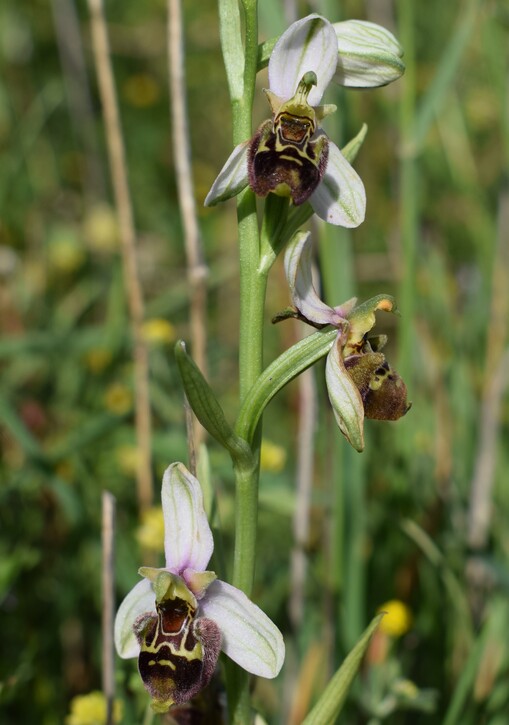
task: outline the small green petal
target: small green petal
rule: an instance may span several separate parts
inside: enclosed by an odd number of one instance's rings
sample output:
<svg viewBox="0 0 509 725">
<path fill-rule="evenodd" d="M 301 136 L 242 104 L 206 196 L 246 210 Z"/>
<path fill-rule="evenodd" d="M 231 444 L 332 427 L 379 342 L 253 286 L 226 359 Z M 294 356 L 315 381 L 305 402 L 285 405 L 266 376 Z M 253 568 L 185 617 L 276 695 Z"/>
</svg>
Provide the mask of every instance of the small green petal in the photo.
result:
<svg viewBox="0 0 509 725">
<path fill-rule="evenodd" d="M 210 571 L 198 572 L 188 569 L 184 571 L 184 575 L 186 583 L 189 588 L 198 599 L 201 599 L 212 582 L 216 580 L 217 576 L 214 572 Z"/>
<path fill-rule="evenodd" d="M 354 309 L 348 316 L 350 326 L 348 335 L 348 339 L 343 352 L 344 357 L 360 352 L 366 333 L 372 329 L 376 322 L 375 311 L 380 310 L 397 313 L 397 309 L 395 303 L 394 298 L 388 295 L 380 294 L 366 301 Z"/>
</svg>

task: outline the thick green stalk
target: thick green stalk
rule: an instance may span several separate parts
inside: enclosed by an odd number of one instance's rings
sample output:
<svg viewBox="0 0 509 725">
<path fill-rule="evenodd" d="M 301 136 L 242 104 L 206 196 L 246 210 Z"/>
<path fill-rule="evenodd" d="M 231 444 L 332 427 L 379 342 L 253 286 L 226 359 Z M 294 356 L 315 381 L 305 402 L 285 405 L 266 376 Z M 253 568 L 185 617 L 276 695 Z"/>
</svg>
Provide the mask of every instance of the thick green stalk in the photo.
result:
<svg viewBox="0 0 509 725">
<path fill-rule="evenodd" d="M 263 332 L 262 327 L 266 285 L 266 275 L 260 276 L 258 272 L 260 252 L 259 233 L 256 211 L 256 197 L 250 189 L 246 189 L 238 198 L 238 220 L 240 279 L 240 329 L 239 352 L 239 386 L 241 403 L 262 370 Z M 242 96 L 232 99 L 233 127 L 233 141 L 236 145 L 249 139 L 252 134 L 252 110 L 256 76 L 256 63 L 258 47 L 257 12 L 257 0 L 242 0 L 245 16 L 245 48 Z M 235 566 L 234 571 L 234 583 L 237 587 L 241 578 L 245 583 L 246 579 Z M 242 587 L 248 595 L 251 588 L 252 571 L 248 587 Z M 257 484 L 257 472 L 253 486 Z"/>
<path fill-rule="evenodd" d="M 247 189 L 240 195 L 238 203 L 238 217 L 240 272 L 240 330 L 239 353 L 239 382 L 241 403 L 262 371 L 263 335 L 263 319 L 267 274 L 259 272 L 260 246 L 255 197 L 252 191 Z M 250 595 L 254 574 L 258 472 L 258 463 L 252 469 L 236 469 L 237 490 L 236 501 L 236 535 L 234 559 L 233 584 Z M 256 77 L 256 63 L 258 43 L 257 20 L 257 0 L 242 0 L 245 16 L 245 54 L 243 95 L 233 103 L 234 144 L 238 144 L 252 135 L 252 108 Z"/>
<path fill-rule="evenodd" d="M 262 371 L 263 335 L 263 321 L 267 274 L 259 272 L 260 255 L 258 222 L 257 221 L 255 196 L 250 189 L 246 189 L 239 197 L 238 206 L 238 224 L 240 275 L 240 328 L 239 351 L 239 387 L 241 404 L 244 400 L 246 395 Z"/>
<path fill-rule="evenodd" d="M 263 337 L 263 318 L 266 289 L 267 272 L 259 272 L 260 246 L 255 197 L 251 189 L 246 189 L 238 198 L 238 219 L 240 278 L 239 386 L 241 403 L 262 371 Z M 232 583 L 250 596 L 254 574 L 256 544 L 259 456 L 255 455 L 255 466 L 236 468 L 235 535 L 234 561 Z M 245 46 L 242 94 L 232 98 L 233 128 L 233 140 L 236 145 L 250 138 L 252 134 L 252 109 L 255 86 L 258 42 L 257 9 L 257 0 L 240 0 L 244 10 Z M 227 670 L 230 719 L 236 725 L 247 725 L 251 720 L 251 714 L 248 677 L 244 671 L 229 666 Z M 256 439 L 260 441 L 261 431 L 260 427 Z M 260 445 L 254 444 L 254 450 L 258 449 Z"/>
</svg>

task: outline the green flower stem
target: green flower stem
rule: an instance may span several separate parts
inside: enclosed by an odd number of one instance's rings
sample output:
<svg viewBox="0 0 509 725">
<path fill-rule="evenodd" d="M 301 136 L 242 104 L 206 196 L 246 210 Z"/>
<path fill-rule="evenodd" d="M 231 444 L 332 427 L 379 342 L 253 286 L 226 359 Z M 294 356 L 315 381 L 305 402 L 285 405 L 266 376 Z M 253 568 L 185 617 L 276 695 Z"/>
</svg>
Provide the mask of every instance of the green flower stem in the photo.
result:
<svg viewBox="0 0 509 725">
<path fill-rule="evenodd" d="M 258 489 L 258 460 L 255 467 L 249 468 L 235 468 L 236 483 L 235 534 L 234 562 L 233 567 L 234 574 L 233 579 L 234 586 L 248 592 L 252 591 L 253 574 L 255 566 L 255 551 L 257 523 Z"/>
<path fill-rule="evenodd" d="M 255 196 L 249 188 L 239 195 L 237 208 L 238 220 L 240 280 L 239 386 L 241 403 L 261 372 L 263 363 L 263 319 L 268 269 L 260 271 L 260 243 Z M 256 81 L 258 41 L 257 0 L 241 0 L 244 13 L 244 56 L 240 64 L 238 54 L 240 46 L 240 26 L 237 0 L 220 0 L 221 41 L 230 90 L 233 121 L 233 141 L 236 145 L 250 138 L 252 134 L 252 108 Z M 255 462 L 253 466 L 236 466 L 237 487 L 236 504 L 236 517 L 237 521 L 234 559 L 233 584 L 249 595 L 251 591 L 254 572 L 256 537 L 256 522 L 259 457 L 255 447 Z M 238 67 L 243 68 L 241 93 L 239 89 Z"/>
<path fill-rule="evenodd" d="M 259 235 L 255 197 L 251 189 L 247 189 L 239 195 L 238 208 L 238 223 L 240 274 L 240 326 L 239 359 L 239 381 L 240 399 L 242 404 L 246 395 L 262 371 L 263 337 L 263 323 L 267 276 L 267 272 L 259 273 L 260 250 Z"/>
<path fill-rule="evenodd" d="M 240 272 L 240 329 L 239 352 L 239 386 L 241 403 L 261 372 L 263 363 L 263 318 L 266 292 L 267 274 L 259 272 L 260 244 L 255 195 L 247 188 L 238 198 L 238 217 Z M 236 533 L 234 557 L 233 584 L 249 596 L 252 589 L 254 571 L 256 540 L 257 500 L 259 457 L 255 455 L 255 465 L 247 469 L 236 467 Z M 242 0 L 245 18 L 245 51 L 243 96 L 233 106 L 234 143 L 238 144 L 252 135 L 252 108 L 256 77 L 257 39 L 257 0 Z"/>
<path fill-rule="evenodd" d="M 252 136 L 252 111 L 254 95 L 256 86 L 258 43 L 258 0 L 241 0 L 245 16 L 245 54 L 244 77 L 243 101 L 247 111 L 245 120 L 247 135 L 243 140 Z"/>
<path fill-rule="evenodd" d="M 238 198 L 238 221 L 240 276 L 239 390 L 241 403 L 245 400 L 247 393 L 262 372 L 263 360 L 263 319 L 268 271 L 260 271 L 260 244 L 255 195 L 247 188 Z M 234 561 L 232 583 L 250 596 L 252 590 L 255 562 L 257 518 L 259 463 L 259 442 L 261 438 L 261 427 L 258 427 L 257 439 L 253 438 L 254 465 L 235 467 L 236 480 Z M 231 94 L 233 121 L 233 140 L 236 145 L 249 139 L 252 134 L 252 110 L 256 79 L 258 42 L 257 0 L 241 0 L 244 13 L 244 55 L 242 93 Z M 231 722 L 237 725 L 247 725 L 251 720 L 248 673 L 229 665 L 226 670 Z M 220 15 L 221 23 L 228 27 L 229 22 L 225 10 L 231 0 L 219 0 L 224 9 Z M 227 32 L 222 37 L 225 61 L 231 57 Z M 232 47 L 238 48 L 239 36 L 232 40 Z"/>
<path fill-rule="evenodd" d="M 284 245 L 289 242 L 295 233 L 313 216 L 314 212 L 310 204 L 309 203 L 305 203 L 297 207 L 292 207 L 288 215 L 288 219 L 282 234 L 281 237 L 281 244 Z"/>
</svg>

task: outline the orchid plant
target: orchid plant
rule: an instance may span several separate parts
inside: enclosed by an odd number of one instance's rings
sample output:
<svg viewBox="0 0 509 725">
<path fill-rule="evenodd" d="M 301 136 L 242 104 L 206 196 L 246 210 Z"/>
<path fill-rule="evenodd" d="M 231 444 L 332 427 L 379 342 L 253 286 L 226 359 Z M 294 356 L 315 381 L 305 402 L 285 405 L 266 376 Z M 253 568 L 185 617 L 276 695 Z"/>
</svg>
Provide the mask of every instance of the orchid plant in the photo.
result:
<svg viewBox="0 0 509 725">
<path fill-rule="evenodd" d="M 284 646 L 280 631 L 251 600 L 256 553 L 257 494 L 262 415 L 269 402 L 286 383 L 326 355 L 326 384 L 335 417 L 342 433 L 357 451 L 364 449 L 364 418 L 395 420 L 408 411 L 406 386 L 382 354 L 384 336 L 370 336 L 377 310 L 396 311 L 393 299 L 382 294 L 358 306 L 355 298 L 333 308 L 321 301 L 311 277 L 311 237 L 299 229 L 313 214 L 332 225 L 354 228 L 362 223 L 367 208 L 363 182 L 351 165 L 364 139 L 366 127 L 341 150 L 319 125 L 337 107 L 319 103 L 331 82 L 360 89 L 384 85 L 395 80 L 403 73 L 402 50 L 393 35 L 376 24 L 356 20 L 333 24 L 315 13 L 297 21 L 278 38 L 258 45 L 257 0 L 242 0 L 243 24 L 238 0 L 219 0 L 221 39 L 233 113 L 234 148 L 205 198 L 205 205 L 213 206 L 237 195 L 240 272 L 239 413 L 233 426 L 229 423 L 215 394 L 181 342 L 176 345 L 176 356 L 187 398 L 200 423 L 230 454 L 236 478 L 235 544 L 231 585 L 206 569 L 214 547 L 198 481 L 181 463 L 170 465 L 163 478 L 162 499 L 165 523 L 166 568 L 141 567 L 142 579 L 125 598 L 116 616 L 115 639 L 120 657 L 138 657 L 140 673 L 156 711 L 163 712 L 194 697 L 211 680 L 221 649 L 239 668 L 225 667 L 229 721 L 243 725 L 252 721 L 248 674 L 275 678 L 283 664 Z M 292 307 L 277 316 L 277 320 L 296 316 L 318 330 L 289 349 L 264 369 L 262 363 L 264 310 L 268 274 L 277 257 L 286 245 L 285 268 Z M 377 623 L 375 619 L 355 648 L 356 666 L 341 667 L 304 723 L 333 722 L 341 708 L 342 699 Z M 271 115 L 254 133 L 251 126 L 256 74 L 268 64 L 269 89 L 265 90 Z M 261 226 L 258 220 L 257 198 L 264 200 Z"/>
</svg>

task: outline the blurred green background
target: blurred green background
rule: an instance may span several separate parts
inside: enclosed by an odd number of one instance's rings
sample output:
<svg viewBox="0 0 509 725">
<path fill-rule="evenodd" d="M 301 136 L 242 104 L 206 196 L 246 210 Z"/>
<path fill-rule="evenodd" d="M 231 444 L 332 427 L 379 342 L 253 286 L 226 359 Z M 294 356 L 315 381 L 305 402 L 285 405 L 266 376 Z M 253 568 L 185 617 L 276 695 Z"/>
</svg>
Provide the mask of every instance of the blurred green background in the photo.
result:
<svg viewBox="0 0 509 725">
<path fill-rule="evenodd" d="M 390 600 L 402 627 L 382 633 L 374 642 L 341 723 L 507 724 L 509 720 L 509 448 L 508 444 L 509 194 L 509 5 L 502 0 L 298 2 L 298 17 L 316 9 L 333 21 L 356 17 L 375 21 L 393 30 L 405 47 L 406 75 L 388 88 L 329 92 L 340 111 L 328 121 L 327 132 L 342 145 L 366 122 L 370 130 L 355 165 L 367 188 L 367 220 L 357 231 L 317 230 L 325 293 L 336 304 L 355 293 L 363 299 L 383 291 L 396 296 L 402 317 L 380 314 L 377 330 L 391 336 L 387 356 L 406 380 L 414 407 L 397 423 L 366 422 L 366 450 L 360 457 L 343 443 L 332 419 L 319 367 L 315 377 L 319 404 L 312 503 L 304 555 L 307 567 L 302 618 L 297 624 L 288 614 L 295 487 L 299 389 L 295 382 L 280 394 L 265 415 L 266 454 L 261 480 L 260 555 L 254 599 L 284 631 L 289 655 L 278 682 L 258 682 L 253 701 L 269 723 L 298 723 L 379 606 Z M 140 520 L 134 479 L 137 456 L 133 417 L 133 377 L 129 324 L 86 2 L 3 0 L 0 6 L 0 536 L 0 722 L 64 723 L 74 697 L 101 689 L 100 521 L 102 489 L 117 497 L 116 586 L 119 601 L 135 582 L 143 548 L 162 546 L 158 510 Z M 139 244 L 139 271 L 145 294 L 153 424 L 153 464 L 156 482 L 169 462 L 187 459 L 182 393 L 171 349 L 175 338 L 189 338 L 189 300 L 174 171 L 167 72 L 165 3 L 112 0 L 106 7 Z M 231 420 L 236 412 L 238 278 L 234 203 L 206 211 L 201 202 L 231 149 L 231 117 L 219 44 L 216 2 L 184 3 L 187 87 L 195 188 L 209 274 L 209 378 Z M 212 442 L 209 451 L 227 574 L 231 562 L 233 479 L 229 458 Z M 271 328 L 269 319 L 289 302 L 281 263 L 271 274 L 267 308 L 266 363 L 298 338 L 293 322 Z M 146 702 L 133 662 L 117 663 L 117 693 L 123 704 L 123 723 L 142 723 Z M 260 1 L 260 40 L 278 35 L 286 26 L 283 3 Z M 266 98 L 258 94 L 255 124 L 267 116 Z M 95 722 L 81 715 L 71 725 Z"/>
</svg>

